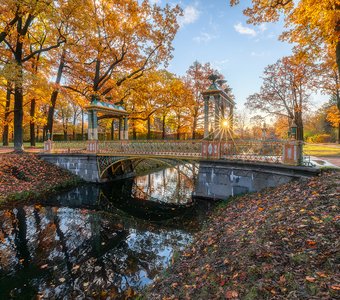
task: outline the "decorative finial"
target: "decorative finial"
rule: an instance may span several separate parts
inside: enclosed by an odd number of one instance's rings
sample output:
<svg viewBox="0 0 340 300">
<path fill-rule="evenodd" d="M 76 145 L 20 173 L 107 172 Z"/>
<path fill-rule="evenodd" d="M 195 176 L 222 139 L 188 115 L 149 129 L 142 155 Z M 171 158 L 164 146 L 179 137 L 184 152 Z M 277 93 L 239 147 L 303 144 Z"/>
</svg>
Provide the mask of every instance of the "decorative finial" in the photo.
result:
<svg viewBox="0 0 340 300">
<path fill-rule="evenodd" d="M 219 80 L 220 76 L 216 74 L 212 74 L 207 78 L 212 81 L 212 82 L 214 85 L 217 80 L 218 78 Z"/>
</svg>

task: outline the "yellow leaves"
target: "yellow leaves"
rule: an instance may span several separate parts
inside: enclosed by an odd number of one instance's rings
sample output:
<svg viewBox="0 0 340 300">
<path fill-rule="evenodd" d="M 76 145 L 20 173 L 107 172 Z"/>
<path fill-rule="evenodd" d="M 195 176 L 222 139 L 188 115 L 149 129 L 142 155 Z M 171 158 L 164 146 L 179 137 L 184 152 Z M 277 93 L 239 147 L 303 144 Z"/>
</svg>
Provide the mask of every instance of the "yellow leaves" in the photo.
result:
<svg viewBox="0 0 340 300">
<path fill-rule="evenodd" d="M 338 127 L 340 122 L 340 112 L 336 105 L 334 105 L 330 107 L 327 112 L 327 116 L 326 119 L 331 123 L 333 127 Z"/>
</svg>

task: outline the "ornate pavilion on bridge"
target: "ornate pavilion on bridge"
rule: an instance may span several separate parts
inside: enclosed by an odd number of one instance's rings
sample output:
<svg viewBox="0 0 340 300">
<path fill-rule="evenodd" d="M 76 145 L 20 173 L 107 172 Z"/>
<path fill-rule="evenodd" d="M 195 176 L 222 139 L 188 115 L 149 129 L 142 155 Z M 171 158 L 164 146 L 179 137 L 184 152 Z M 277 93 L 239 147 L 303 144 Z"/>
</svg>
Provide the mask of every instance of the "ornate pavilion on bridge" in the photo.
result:
<svg viewBox="0 0 340 300">
<path fill-rule="evenodd" d="M 224 130 L 228 130 L 231 134 L 233 130 L 233 112 L 235 105 L 234 101 L 221 86 L 226 81 L 220 80 L 218 75 L 213 74 L 208 78 L 213 82 L 206 91 L 202 92 L 204 99 L 204 139 L 220 139 L 222 136 Z"/>
<path fill-rule="evenodd" d="M 121 106 L 101 101 L 95 100 L 91 101 L 89 106 L 85 107 L 88 113 L 88 140 L 97 141 L 98 139 L 98 121 L 101 119 L 105 119 L 110 118 L 119 120 L 119 140 L 128 140 L 128 112 Z M 112 121 L 112 130 L 114 130 L 113 125 Z"/>
</svg>

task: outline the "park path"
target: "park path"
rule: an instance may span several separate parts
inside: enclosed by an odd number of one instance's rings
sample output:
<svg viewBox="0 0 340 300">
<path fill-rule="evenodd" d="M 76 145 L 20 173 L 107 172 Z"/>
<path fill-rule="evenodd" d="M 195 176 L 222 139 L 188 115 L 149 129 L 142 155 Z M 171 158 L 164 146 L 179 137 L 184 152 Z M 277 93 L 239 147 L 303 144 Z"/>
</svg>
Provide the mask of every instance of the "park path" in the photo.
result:
<svg viewBox="0 0 340 300">
<path fill-rule="evenodd" d="M 340 168 L 340 158 L 339 156 L 329 157 L 325 157 L 317 156 L 319 157 L 313 156 L 311 156 L 311 158 L 312 160 L 317 162 L 320 165 L 330 166 L 328 165 L 330 164 L 339 168 Z M 322 162 L 321 164 L 317 161 L 326 162 L 323 164 Z"/>
<path fill-rule="evenodd" d="M 10 153 L 14 151 L 14 148 L 12 147 L 0 147 L 0 154 L 9 153 Z M 42 148 L 25 148 L 25 150 L 23 151 L 30 153 L 38 153 L 42 151 Z"/>
</svg>

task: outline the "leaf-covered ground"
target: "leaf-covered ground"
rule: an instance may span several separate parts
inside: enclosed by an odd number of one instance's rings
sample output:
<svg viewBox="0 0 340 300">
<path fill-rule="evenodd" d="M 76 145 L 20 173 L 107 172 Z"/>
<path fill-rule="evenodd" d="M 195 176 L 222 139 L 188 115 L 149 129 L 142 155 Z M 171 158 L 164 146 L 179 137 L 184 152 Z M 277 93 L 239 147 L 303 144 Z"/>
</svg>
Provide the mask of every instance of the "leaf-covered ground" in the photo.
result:
<svg viewBox="0 0 340 300">
<path fill-rule="evenodd" d="M 24 153 L 24 154 L 7 153 L 5 154 L 0 154 L 0 203 L 6 200 L 21 200 L 33 196 L 40 195 L 57 187 L 59 188 L 73 183 L 77 181 L 77 179 L 74 175 L 55 166 L 39 159 L 36 155 Z"/>
<path fill-rule="evenodd" d="M 194 243 L 181 254 L 146 293 L 143 298 L 150 299 L 340 299 L 340 279 L 339 275 L 340 245 L 340 214 L 339 210 L 340 190 L 340 173 L 330 171 L 312 179 L 296 181 L 277 188 L 236 198 L 223 207 L 219 207 L 210 218 L 204 230 L 196 235 Z"/>
</svg>

